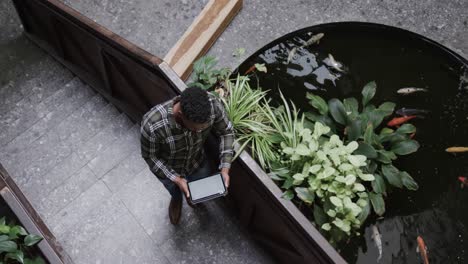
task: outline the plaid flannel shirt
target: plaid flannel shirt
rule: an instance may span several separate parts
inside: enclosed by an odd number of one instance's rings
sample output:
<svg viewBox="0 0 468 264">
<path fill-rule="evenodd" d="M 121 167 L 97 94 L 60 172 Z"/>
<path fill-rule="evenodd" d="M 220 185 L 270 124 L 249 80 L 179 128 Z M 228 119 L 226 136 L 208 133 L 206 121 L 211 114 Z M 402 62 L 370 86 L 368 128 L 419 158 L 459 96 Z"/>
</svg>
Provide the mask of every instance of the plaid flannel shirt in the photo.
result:
<svg viewBox="0 0 468 264">
<path fill-rule="evenodd" d="M 141 155 L 149 166 L 153 174 L 160 178 L 168 178 L 173 181 L 178 176 L 184 177 L 194 172 L 201 164 L 205 155 L 203 146 L 206 139 L 212 130 L 220 137 L 220 164 L 219 168 L 229 168 L 232 160 L 233 154 L 234 133 L 232 124 L 229 120 L 222 104 L 219 99 L 210 94 L 209 99 L 211 103 L 211 109 L 210 126 L 200 132 L 193 132 L 184 128 L 176 122 L 173 113 L 173 107 L 175 103 L 179 101 L 179 97 L 155 106 L 148 112 L 144 116 L 141 125 Z"/>
</svg>

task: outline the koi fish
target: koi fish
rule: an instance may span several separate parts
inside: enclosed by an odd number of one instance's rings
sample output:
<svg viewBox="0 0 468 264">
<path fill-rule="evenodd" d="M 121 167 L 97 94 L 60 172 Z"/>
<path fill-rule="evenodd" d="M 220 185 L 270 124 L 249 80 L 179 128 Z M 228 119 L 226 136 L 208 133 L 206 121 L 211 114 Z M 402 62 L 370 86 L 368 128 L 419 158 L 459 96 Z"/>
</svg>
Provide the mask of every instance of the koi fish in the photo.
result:
<svg viewBox="0 0 468 264">
<path fill-rule="evenodd" d="M 407 88 L 402 88 L 397 91 L 398 94 L 406 95 L 418 92 L 427 92 L 427 89 L 421 88 L 409 87 L 405 87 Z"/>
<path fill-rule="evenodd" d="M 459 175 L 458 179 L 461 183 L 461 188 L 464 188 L 464 186 L 468 186 L 468 179 L 466 177 L 460 176 Z"/>
<path fill-rule="evenodd" d="M 401 116 L 418 115 L 428 114 L 430 111 L 422 109 L 418 109 L 404 108 L 404 107 L 402 108 L 397 110 L 396 113 L 397 114 Z"/>
<path fill-rule="evenodd" d="M 292 49 L 291 50 L 288 55 L 287 62 L 287 64 L 289 64 L 292 58 L 293 58 L 297 51 L 297 47 L 295 47 Z"/>
<path fill-rule="evenodd" d="M 372 228 L 372 233 L 371 237 L 375 244 L 378 250 L 379 254 L 378 259 L 377 257 L 377 262 L 379 262 L 382 256 L 382 242 L 381 237 L 382 237 L 377 227 L 378 226 L 373 225 Z"/>
<path fill-rule="evenodd" d="M 256 66 L 254 65 L 252 66 L 243 74 L 246 75 L 251 72 L 255 70 L 256 68 Z"/>
<path fill-rule="evenodd" d="M 322 39 L 324 37 L 324 33 L 319 33 L 315 35 L 314 35 L 307 41 L 306 42 L 302 47 L 306 47 L 311 45 L 315 43 L 317 43 L 318 44 L 321 38 Z"/>
<path fill-rule="evenodd" d="M 417 243 L 418 245 L 416 249 L 416 252 L 420 253 L 424 264 L 429 264 L 428 256 L 427 252 L 427 248 L 423 239 L 421 236 L 418 236 L 417 239 Z"/>
<path fill-rule="evenodd" d="M 327 65 L 340 72 L 343 72 L 342 65 L 341 63 L 337 62 L 331 54 L 329 54 L 328 57 L 324 61 Z"/>
<path fill-rule="evenodd" d="M 397 117 L 394 118 L 387 123 L 387 126 L 391 127 L 394 126 L 398 126 L 407 122 L 412 119 L 416 118 L 418 116 L 412 115 L 411 116 Z"/>
<path fill-rule="evenodd" d="M 446 149 L 446 152 L 453 153 L 459 153 L 468 152 L 468 147 L 459 147 L 455 146 L 457 147 L 450 147 Z"/>
</svg>

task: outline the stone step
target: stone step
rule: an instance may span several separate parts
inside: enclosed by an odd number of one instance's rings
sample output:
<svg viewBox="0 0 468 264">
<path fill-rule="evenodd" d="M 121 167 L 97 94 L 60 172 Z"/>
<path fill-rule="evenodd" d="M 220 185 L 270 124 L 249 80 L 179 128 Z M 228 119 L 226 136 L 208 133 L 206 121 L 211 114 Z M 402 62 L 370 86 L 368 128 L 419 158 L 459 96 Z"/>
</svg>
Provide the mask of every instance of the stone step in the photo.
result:
<svg viewBox="0 0 468 264">
<path fill-rule="evenodd" d="M 53 190 L 69 179 L 70 176 L 72 176 L 78 172 L 86 165 L 87 161 L 80 159 L 77 154 L 72 152 L 68 157 L 59 163 L 52 169 L 45 174 L 40 177 L 35 177 L 24 180 L 16 179 L 15 180 L 22 190 L 27 196 L 31 203 L 36 206 L 40 206 L 43 198 L 48 196 Z"/>
<path fill-rule="evenodd" d="M 22 162 L 26 161 L 28 163 L 23 165 L 19 177 L 27 179 L 33 177 L 40 177 L 71 154 L 72 151 L 83 142 L 95 134 L 97 130 L 101 129 L 100 121 L 105 120 L 105 115 L 99 110 L 108 105 L 99 94 L 95 94 L 93 98 L 82 107 L 76 111 L 63 122 L 58 125 L 54 130 L 50 131 L 45 135 L 33 143 L 33 148 L 20 158 Z"/>
<path fill-rule="evenodd" d="M 122 216 L 112 225 L 106 225 L 107 229 L 102 232 L 91 241 L 86 240 L 87 233 L 81 232 L 77 234 L 78 240 L 83 242 L 80 244 L 70 245 L 65 247 L 75 264 L 104 263 L 138 263 L 166 264 L 173 263 L 168 260 L 160 249 L 142 229 L 137 221 L 133 218 L 131 214 L 127 213 Z M 223 261 L 218 262 L 223 264 Z"/>
<path fill-rule="evenodd" d="M 125 135 L 125 134 L 133 125 L 132 121 L 123 113 L 118 112 L 117 108 L 114 108 L 117 116 L 110 118 L 110 124 L 106 126 L 106 127 L 77 149 L 76 153 L 83 159 L 90 161 L 108 148 L 112 143 L 121 138 Z"/>
<path fill-rule="evenodd" d="M 19 105 L 17 110 L 21 113 L 10 112 L 10 115 L 0 122 L 0 146 L 8 143 L 21 134 L 33 126 L 33 125 L 46 116 L 60 105 L 66 97 L 66 89 L 60 89 L 44 100 L 38 103 L 32 102 L 28 105 L 23 104 Z M 53 84 L 57 86 L 67 86 L 61 84 L 61 81 L 58 81 Z"/>
<path fill-rule="evenodd" d="M 118 132 L 118 134 L 123 134 L 130 128 L 133 123 L 123 114 L 117 111 L 117 109 L 110 104 L 108 104 L 103 111 L 104 115 L 107 119 L 101 123 L 106 127 L 95 135 L 85 143 L 81 144 L 77 150 L 72 150 L 72 154 L 59 162 L 55 168 L 41 176 L 30 179 L 22 183 L 22 187 L 27 190 L 32 192 L 36 190 L 32 195 L 34 199 L 33 203 L 43 201 L 45 197 L 49 196 L 51 192 L 56 189 L 60 189 L 62 184 L 66 184 L 67 181 L 75 181 L 73 178 L 84 165 L 106 148 L 99 146 L 105 143 L 106 146 L 116 139 L 109 135 L 110 134 Z M 57 168 L 61 169 L 62 175 L 58 175 Z M 113 139 L 108 143 L 105 142 L 106 139 Z M 66 170 L 66 175 L 62 172 Z M 103 137 L 104 133 L 107 137 Z M 73 198 L 69 198 L 69 200 L 73 200 Z"/>
<path fill-rule="evenodd" d="M 140 147 L 139 142 L 140 127 L 139 124 L 135 124 L 120 138 L 119 138 L 114 142 L 105 150 L 92 160 L 90 161 L 88 165 L 93 171 L 99 179 L 102 177 L 115 166 L 121 162 L 124 159 L 131 153 Z"/>
<path fill-rule="evenodd" d="M 77 247 L 82 247 L 96 238 L 115 222 L 128 212 L 120 200 L 110 192 L 102 181 L 97 181 L 94 185 L 84 192 L 76 199 L 52 217 L 45 220 L 48 225 L 55 236 L 63 245 L 67 251 Z"/>
<path fill-rule="evenodd" d="M 131 153 L 123 160 L 102 177 L 103 182 L 107 185 L 112 192 L 116 193 L 123 186 L 134 179 L 141 171 L 146 170 L 150 170 L 147 164 L 142 157 L 139 145 L 136 150 Z"/>
<path fill-rule="evenodd" d="M 13 6 L 13 1 L 0 1 L 0 25 L 2 25 L 2 30 L 0 30 L 0 43 L 6 42 L 12 39 L 17 38 L 21 34 L 22 30 L 21 22 L 20 21 Z"/>
<path fill-rule="evenodd" d="M 30 169 L 36 167 L 33 165 L 39 165 L 43 168 L 48 167 L 45 163 L 54 163 L 54 159 L 69 155 L 73 147 L 66 141 L 70 138 L 71 134 L 64 135 L 62 130 L 69 130 L 72 125 L 75 131 L 80 129 L 80 124 L 84 122 L 79 119 L 89 114 L 87 109 L 92 105 L 98 103 L 98 108 L 103 107 L 101 102 L 97 101 L 98 97 L 90 88 L 86 87 L 85 88 L 88 94 L 88 98 L 86 103 L 76 110 L 59 124 L 32 143 L 27 150 L 20 153 L 16 157 L 13 171 L 20 174 L 17 176 L 23 177 L 27 174 L 41 174 L 42 170 L 34 172 L 35 171 Z"/>
<path fill-rule="evenodd" d="M 6 72 L 0 75 L 0 83 L 2 88 L 0 90 L 0 100 L 2 103 L 0 106 L 0 113 L 4 113 L 13 108 L 15 104 L 32 93 L 35 87 L 44 87 L 51 83 L 56 83 L 59 87 L 66 84 L 73 78 L 73 74 L 49 56 L 42 58 L 36 58 L 32 61 L 25 60 L 24 58 L 17 58 L 20 60 L 14 61 L 14 66 L 10 66 L 12 69 L 6 69 Z"/>
<path fill-rule="evenodd" d="M 35 209 L 42 215 L 44 219 L 49 219 L 76 199 L 82 193 L 91 187 L 97 180 L 96 176 L 94 174 L 89 168 L 88 166 L 84 166 L 74 174 L 67 179 L 63 183 L 59 185 L 48 194 L 39 199 L 35 198 L 34 201 Z"/>
<path fill-rule="evenodd" d="M 33 142 L 55 127 L 77 109 L 85 104 L 93 93 L 90 89 L 83 89 L 82 87 L 83 83 L 76 77 L 66 85 L 47 100 L 55 100 L 59 105 L 39 121 L 26 131 L 7 144 L 0 153 L 0 160 L 2 163 L 7 165 L 16 159 L 16 156 L 30 147 Z"/>
<path fill-rule="evenodd" d="M 29 160 L 24 160 L 25 156 L 36 148 L 41 145 L 40 141 L 44 141 L 47 136 L 46 132 L 50 130 L 52 131 L 56 131 L 59 125 L 64 122 L 72 113 L 76 109 L 82 108 L 95 94 L 90 88 L 83 89 L 83 83 L 77 78 L 72 80 L 69 84 L 48 99 L 52 101 L 58 106 L 46 116 L 36 123 L 29 129 L 10 142 L 5 147 L 5 151 L 0 152 L 1 161 L 10 172 L 15 172 L 22 166 L 21 162 L 27 161 Z M 49 127 L 48 125 L 53 125 L 53 127 Z"/>
<path fill-rule="evenodd" d="M 64 86 L 61 79 L 50 83 L 44 84 L 40 84 L 37 86 L 33 87 L 31 93 L 19 101 L 8 111 L 0 114 L 0 128 L 10 123 L 24 115 L 28 112 L 35 109 L 36 105 L 38 105 L 42 102 L 47 100 L 50 96 L 54 95 L 58 90 L 63 90 Z"/>
</svg>

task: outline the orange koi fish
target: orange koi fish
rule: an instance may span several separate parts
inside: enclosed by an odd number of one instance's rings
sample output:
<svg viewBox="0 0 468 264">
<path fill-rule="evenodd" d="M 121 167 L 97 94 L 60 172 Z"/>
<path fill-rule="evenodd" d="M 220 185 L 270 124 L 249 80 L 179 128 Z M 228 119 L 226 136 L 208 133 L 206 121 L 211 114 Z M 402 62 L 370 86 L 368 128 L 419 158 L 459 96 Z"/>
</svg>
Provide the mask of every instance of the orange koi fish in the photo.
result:
<svg viewBox="0 0 468 264">
<path fill-rule="evenodd" d="M 418 245 L 416 251 L 420 253 L 424 264 L 429 264 L 428 256 L 427 252 L 427 248 L 423 239 L 421 236 L 418 236 L 417 239 L 417 243 Z"/>
<path fill-rule="evenodd" d="M 450 147 L 446 149 L 446 152 L 453 153 L 457 153 L 468 152 L 468 147 Z"/>
<path fill-rule="evenodd" d="M 416 118 L 418 116 L 412 115 L 410 116 L 396 117 L 392 119 L 392 120 L 387 123 L 387 126 L 391 127 L 396 126 L 398 126 L 407 122 L 412 119 Z"/>
<path fill-rule="evenodd" d="M 246 75 L 251 72 L 255 70 L 256 68 L 255 64 L 253 65 L 243 74 Z"/>
</svg>

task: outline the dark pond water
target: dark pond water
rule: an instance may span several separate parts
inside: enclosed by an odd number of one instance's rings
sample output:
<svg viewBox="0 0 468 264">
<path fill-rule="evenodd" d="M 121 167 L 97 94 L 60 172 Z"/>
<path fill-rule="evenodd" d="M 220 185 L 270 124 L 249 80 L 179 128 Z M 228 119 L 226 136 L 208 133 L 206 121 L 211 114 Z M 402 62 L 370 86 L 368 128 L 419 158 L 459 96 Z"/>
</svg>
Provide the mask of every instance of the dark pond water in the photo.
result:
<svg viewBox="0 0 468 264">
<path fill-rule="evenodd" d="M 311 109 L 305 96 L 307 92 L 313 92 L 326 98 L 360 97 L 360 91 L 365 84 L 373 80 L 377 81 L 377 93 L 373 103 L 378 104 L 384 101 L 396 102 L 398 109 L 402 107 L 424 109 L 431 112 L 423 119 L 415 119 L 410 122 L 417 127 L 416 139 L 422 145 L 417 153 L 399 158 L 395 165 L 402 170 L 408 171 L 420 185 L 419 191 L 394 190 L 386 200 L 386 211 L 384 219 L 369 218 L 362 228 L 362 235 L 338 246 L 337 250 L 349 263 L 377 263 L 378 250 L 371 237 L 371 226 L 376 224 L 382 236 L 383 253 L 379 263 L 423 263 L 420 254 L 416 252 L 418 234 L 424 239 L 428 250 L 430 263 L 468 263 L 468 188 L 461 189 L 458 176 L 468 176 L 468 153 L 455 156 L 445 152 L 446 148 L 452 146 L 468 146 L 468 72 L 466 61 L 447 50 L 417 35 L 398 29 L 360 23 L 337 23 L 308 28 L 291 34 L 271 43 L 252 56 L 239 67 L 239 72 L 243 73 L 255 63 L 265 63 L 269 73 L 255 73 L 251 84 L 259 83 L 262 88 L 272 90 L 270 94 L 275 100 L 279 100 L 278 88 L 299 107 L 304 110 Z M 404 96 L 395 93 L 402 87 L 424 87 L 428 92 Z M 311 36 L 320 33 L 325 34 L 318 44 L 300 48 Z M 327 65 L 329 54 L 342 64 L 345 72 L 340 72 Z M 294 48 L 298 49 L 296 54 L 288 59 L 289 52 Z"/>
</svg>

